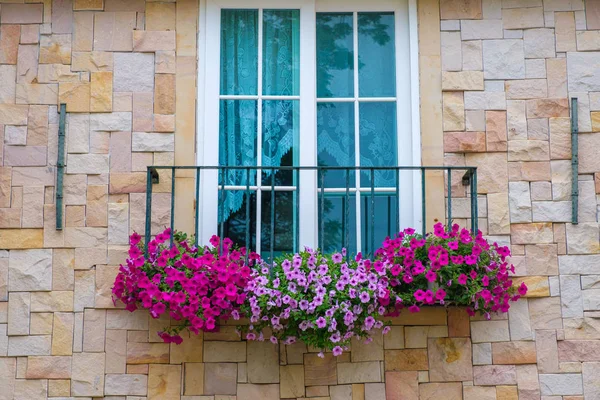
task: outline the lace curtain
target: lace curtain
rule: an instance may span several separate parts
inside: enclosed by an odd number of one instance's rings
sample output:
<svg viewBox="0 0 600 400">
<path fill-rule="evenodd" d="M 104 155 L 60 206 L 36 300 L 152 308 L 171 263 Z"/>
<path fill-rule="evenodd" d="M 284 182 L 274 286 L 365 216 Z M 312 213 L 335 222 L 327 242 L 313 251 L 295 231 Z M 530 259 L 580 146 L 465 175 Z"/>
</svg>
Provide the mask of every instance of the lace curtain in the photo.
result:
<svg viewBox="0 0 600 400">
<path fill-rule="evenodd" d="M 263 10 L 263 21 L 258 22 L 258 10 L 221 10 L 221 95 L 258 95 L 258 63 L 262 62 L 262 95 L 299 95 L 299 10 Z M 261 128 L 262 142 L 261 166 L 279 166 L 283 157 L 293 148 L 298 136 L 298 112 L 297 101 L 283 100 L 262 101 L 262 127 L 257 126 L 258 100 L 226 99 L 220 101 L 219 164 L 225 166 L 257 166 L 257 131 Z M 239 210 L 244 200 L 245 191 L 224 191 L 223 208 L 219 210 L 219 222 L 227 220 L 229 216 Z M 230 170 L 218 178 L 221 184 L 243 186 L 256 184 L 256 173 L 242 170 Z M 258 23 L 263 23 L 263 60 L 258 59 Z"/>
</svg>

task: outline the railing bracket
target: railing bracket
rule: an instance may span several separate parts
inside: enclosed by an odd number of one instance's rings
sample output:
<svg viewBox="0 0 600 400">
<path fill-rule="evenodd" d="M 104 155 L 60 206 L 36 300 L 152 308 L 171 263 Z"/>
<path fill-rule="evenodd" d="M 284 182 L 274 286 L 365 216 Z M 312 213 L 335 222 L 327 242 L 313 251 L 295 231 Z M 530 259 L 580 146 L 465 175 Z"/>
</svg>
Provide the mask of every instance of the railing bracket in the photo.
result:
<svg viewBox="0 0 600 400">
<path fill-rule="evenodd" d="M 152 179 L 152 184 L 158 184 L 160 183 L 159 176 L 157 169 L 153 167 L 149 167 Z"/>
</svg>

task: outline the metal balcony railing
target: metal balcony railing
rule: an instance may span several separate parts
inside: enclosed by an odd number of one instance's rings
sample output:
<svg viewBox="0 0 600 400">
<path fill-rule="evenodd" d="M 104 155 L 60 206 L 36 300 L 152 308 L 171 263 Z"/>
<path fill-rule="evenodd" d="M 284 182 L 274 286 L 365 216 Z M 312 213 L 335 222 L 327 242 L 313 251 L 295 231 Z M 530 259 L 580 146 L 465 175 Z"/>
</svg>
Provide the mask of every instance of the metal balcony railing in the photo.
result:
<svg viewBox="0 0 600 400">
<path fill-rule="evenodd" d="M 333 167 L 281 166 L 277 167 L 237 166 L 152 166 L 147 169 L 146 215 L 145 220 L 145 242 L 147 246 L 156 229 L 152 220 L 153 184 L 158 184 L 160 176 L 171 177 L 169 225 L 172 233 L 175 226 L 176 171 L 188 169 L 187 176 L 195 176 L 196 215 L 193 234 L 197 245 L 200 237 L 206 241 L 208 232 L 231 238 L 241 245 L 248 246 L 271 258 L 283 251 L 297 251 L 304 245 L 315 245 L 324 250 L 346 248 L 351 251 L 372 254 L 383 238 L 409 226 L 427 233 L 428 203 L 436 203 L 438 215 L 440 204 L 445 211 L 445 223 L 453 221 L 453 199 L 461 196 L 461 204 L 468 202 L 468 219 L 473 230 L 477 230 L 478 218 L 477 191 L 477 167 L 447 166 Z M 301 231 L 307 232 L 314 243 L 302 243 Z M 427 199 L 428 191 L 435 193 L 435 199 Z M 428 184 L 432 179 L 436 181 L 430 188 Z"/>
</svg>

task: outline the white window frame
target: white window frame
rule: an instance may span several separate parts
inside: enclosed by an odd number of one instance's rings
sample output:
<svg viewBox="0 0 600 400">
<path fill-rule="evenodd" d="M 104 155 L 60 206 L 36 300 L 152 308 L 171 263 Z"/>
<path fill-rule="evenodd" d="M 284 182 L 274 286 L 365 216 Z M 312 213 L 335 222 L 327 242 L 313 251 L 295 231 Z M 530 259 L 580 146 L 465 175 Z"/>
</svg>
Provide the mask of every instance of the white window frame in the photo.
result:
<svg viewBox="0 0 600 400">
<path fill-rule="evenodd" d="M 218 151 L 220 76 L 220 10 L 224 8 L 275 8 L 300 10 L 300 133 L 299 166 L 317 166 L 316 97 L 316 12 L 393 11 L 395 15 L 397 139 L 397 155 L 400 166 L 421 165 L 421 155 L 417 17 L 417 0 L 200 0 L 198 45 L 197 114 L 197 165 L 218 166 Z M 302 215 L 299 219 L 300 245 L 316 247 L 318 242 L 317 175 L 306 173 L 300 173 L 300 198 Z M 218 177 L 216 171 L 201 171 L 201 187 L 212 187 L 216 189 L 197 194 L 197 222 L 199 226 L 199 243 L 205 243 L 218 229 Z M 411 226 L 416 228 L 422 226 L 420 172 L 402 173 L 400 185 L 400 214 L 401 228 Z M 258 80 L 262 79 L 262 66 L 258 66 Z M 260 53 L 263 44 L 259 42 Z M 408 29 L 399 29 L 408 25 Z"/>
</svg>

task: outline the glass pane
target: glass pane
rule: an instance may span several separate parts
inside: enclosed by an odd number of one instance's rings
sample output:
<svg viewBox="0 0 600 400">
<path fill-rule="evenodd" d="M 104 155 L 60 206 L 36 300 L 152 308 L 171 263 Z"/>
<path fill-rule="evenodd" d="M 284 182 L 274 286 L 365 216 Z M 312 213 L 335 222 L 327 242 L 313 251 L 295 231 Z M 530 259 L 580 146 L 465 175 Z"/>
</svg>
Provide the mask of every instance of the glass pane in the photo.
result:
<svg viewBox="0 0 600 400">
<path fill-rule="evenodd" d="M 221 62 L 220 85 L 220 95 L 257 95 L 258 39 L 258 10 L 224 9 L 221 12 Z"/>
<path fill-rule="evenodd" d="M 355 195 L 351 194 L 346 198 L 345 194 L 334 194 L 326 193 L 323 204 L 323 212 L 321 212 L 321 199 L 320 195 L 318 200 L 319 214 L 319 220 L 318 231 L 320 235 L 321 221 L 322 216 L 324 216 L 324 241 L 323 246 L 326 253 L 339 251 L 346 245 L 349 254 L 355 255 L 357 251 L 356 248 L 356 200 Z"/>
<path fill-rule="evenodd" d="M 351 102 L 347 103 L 317 103 L 317 131 L 318 161 L 318 166 L 342 166 L 346 167 L 355 165 L 355 138 L 354 115 L 354 103 Z M 347 183 L 345 171 L 330 171 L 324 170 L 325 177 L 324 179 L 325 187 L 336 187 L 345 188 Z M 351 172 L 349 179 L 350 185 L 354 187 L 355 185 L 353 172 Z"/>
<path fill-rule="evenodd" d="M 397 228 L 397 214 L 398 206 L 396 194 L 390 195 L 375 194 L 374 199 L 374 206 L 373 208 L 370 193 L 363 193 L 361 200 L 361 232 L 363 253 L 368 254 L 370 257 L 376 249 L 380 247 L 385 237 L 394 235 Z M 374 226 L 370 225 L 373 220 Z M 374 231 L 374 238 L 372 236 Z"/>
<path fill-rule="evenodd" d="M 253 100 L 220 100 L 219 129 L 219 165 L 226 166 L 256 166 L 257 117 L 257 102 Z M 223 171 L 219 178 L 219 184 L 232 185 L 254 185 L 256 180 L 255 173 L 244 170 L 232 170 Z M 223 200 L 225 205 L 223 212 L 223 217 L 225 221 L 229 215 L 240 209 L 243 201 L 243 192 L 231 192 L 227 191 Z M 221 216 L 221 210 L 218 215 Z"/>
<path fill-rule="evenodd" d="M 300 50 L 300 17 L 299 10 L 263 10 L 263 95 L 299 95 L 299 72 Z"/>
<path fill-rule="evenodd" d="M 328 97 L 354 97 L 353 26 L 353 13 L 317 13 L 316 19 L 317 57 L 317 97 L 321 98 Z"/>
<path fill-rule="evenodd" d="M 359 65 L 359 91 L 360 97 L 395 97 L 395 64 L 394 13 L 368 12 L 360 12 L 358 16 L 358 43 Z"/>
<path fill-rule="evenodd" d="M 295 199 L 295 192 L 279 191 L 275 192 L 275 206 L 274 227 L 271 223 L 271 205 L 272 193 L 269 191 L 262 191 L 262 198 L 261 235 L 261 254 L 265 259 L 270 258 L 270 247 L 272 234 L 274 237 L 274 256 L 276 257 L 284 253 L 289 253 L 294 251 L 294 243 L 298 226 L 296 214 Z"/>
<path fill-rule="evenodd" d="M 263 104 L 262 155 L 262 166 L 289 166 L 298 165 L 298 153 L 297 149 L 299 137 L 299 100 L 265 100 Z M 275 185 L 293 185 L 293 171 L 278 171 L 277 173 Z M 263 178 L 263 184 L 271 184 L 270 173 L 267 172 Z"/>
<path fill-rule="evenodd" d="M 225 198 L 238 197 L 242 199 L 240 208 L 234 212 L 229 213 L 224 219 L 223 230 L 223 236 L 232 239 L 234 243 L 244 246 L 249 245 L 251 249 L 254 249 L 256 242 L 256 196 L 255 192 L 250 192 L 250 199 L 249 216 L 246 209 L 247 198 L 244 191 L 225 191 Z M 220 212 L 218 217 L 219 223 L 218 230 L 221 235 L 221 214 Z M 249 243 L 246 243 L 246 232 L 248 232 L 249 239 Z M 219 191 L 219 198 L 222 199 L 223 192 Z M 246 225 L 247 217 L 250 223 Z"/>
<path fill-rule="evenodd" d="M 396 102 L 375 102 L 371 103 L 360 103 L 359 110 L 360 125 L 359 129 L 360 139 L 360 165 L 364 167 L 388 167 L 397 165 L 396 118 Z M 375 186 L 380 187 L 395 187 L 396 183 L 396 175 L 395 170 L 384 170 L 380 171 L 375 171 Z M 361 175 L 361 187 L 371 187 L 371 171 L 364 171 Z"/>
</svg>

